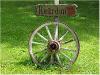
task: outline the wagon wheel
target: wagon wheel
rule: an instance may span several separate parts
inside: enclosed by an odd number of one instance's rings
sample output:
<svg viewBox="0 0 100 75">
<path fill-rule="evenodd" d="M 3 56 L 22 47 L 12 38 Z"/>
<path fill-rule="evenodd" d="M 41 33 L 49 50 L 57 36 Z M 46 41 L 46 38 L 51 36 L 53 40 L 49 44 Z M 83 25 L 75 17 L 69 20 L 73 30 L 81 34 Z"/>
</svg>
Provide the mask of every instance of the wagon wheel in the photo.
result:
<svg viewBox="0 0 100 75">
<path fill-rule="evenodd" d="M 29 53 L 31 57 L 33 62 L 38 65 L 39 64 L 59 64 L 59 65 L 68 67 L 72 65 L 74 63 L 78 56 L 79 52 L 80 46 L 78 38 L 76 34 L 72 29 L 71 27 L 65 24 L 57 22 L 51 22 L 43 24 L 42 25 L 38 27 L 35 31 L 32 32 L 29 42 Z"/>
</svg>

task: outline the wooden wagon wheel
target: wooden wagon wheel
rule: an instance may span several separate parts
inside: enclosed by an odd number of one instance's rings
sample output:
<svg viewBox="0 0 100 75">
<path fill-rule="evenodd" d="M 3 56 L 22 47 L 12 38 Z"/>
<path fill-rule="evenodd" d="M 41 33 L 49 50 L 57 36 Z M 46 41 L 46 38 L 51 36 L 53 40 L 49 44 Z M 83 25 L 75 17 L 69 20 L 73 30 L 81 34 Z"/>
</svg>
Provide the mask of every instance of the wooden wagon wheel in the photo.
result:
<svg viewBox="0 0 100 75">
<path fill-rule="evenodd" d="M 76 34 L 69 25 L 63 23 L 57 22 L 48 22 L 50 23 L 45 23 L 40 26 L 35 30 L 32 32 L 29 42 L 29 53 L 31 57 L 33 62 L 38 65 L 39 64 L 45 63 L 46 64 L 58 64 L 64 67 L 66 66 L 66 67 L 70 66 L 74 63 L 78 56 L 79 52 L 80 46 L 78 38 Z M 36 42 L 40 40 L 39 39 L 43 39 L 41 40 L 39 41 L 41 42 Z M 54 32 L 52 31 L 50 30 L 54 30 Z M 54 29 L 49 28 L 51 27 Z M 45 36 L 44 34 L 45 32 Z M 50 38 L 47 38 L 48 37 Z M 38 50 L 39 49 L 41 50 Z"/>
</svg>

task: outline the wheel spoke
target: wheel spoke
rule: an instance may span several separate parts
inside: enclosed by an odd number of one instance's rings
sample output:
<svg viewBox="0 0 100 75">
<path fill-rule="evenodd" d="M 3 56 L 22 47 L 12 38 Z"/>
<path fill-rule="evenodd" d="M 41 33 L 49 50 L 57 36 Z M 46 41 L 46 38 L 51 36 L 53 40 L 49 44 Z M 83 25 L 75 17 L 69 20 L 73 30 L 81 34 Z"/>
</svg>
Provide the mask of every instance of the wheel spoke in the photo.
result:
<svg viewBox="0 0 100 75">
<path fill-rule="evenodd" d="M 41 59 L 40 63 L 41 63 L 47 58 L 48 54 L 47 52 L 46 55 Z"/>
<path fill-rule="evenodd" d="M 70 40 L 69 40 L 63 43 L 59 43 L 62 45 L 66 44 L 70 42 L 74 41 L 74 39 Z"/>
<path fill-rule="evenodd" d="M 34 44 L 45 45 L 46 47 L 46 44 L 37 42 L 31 42 Z"/>
<path fill-rule="evenodd" d="M 56 57 L 60 65 L 62 65 L 61 61 L 57 53 L 56 56 Z"/>
<path fill-rule="evenodd" d="M 45 48 L 41 50 L 33 53 L 33 55 L 34 55 L 41 52 L 45 51 L 47 48 Z"/>
<path fill-rule="evenodd" d="M 61 41 L 68 32 L 67 30 L 60 38 L 59 41 Z"/>
<path fill-rule="evenodd" d="M 46 29 L 49 36 L 50 40 L 53 40 L 50 32 L 48 26 L 46 26 Z"/>
<path fill-rule="evenodd" d="M 55 31 L 55 36 L 54 40 L 56 40 L 57 42 L 58 38 L 58 24 L 56 24 Z"/>
<path fill-rule="evenodd" d="M 71 61 L 71 58 L 62 52 L 60 50 L 60 53 Z"/>
<path fill-rule="evenodd" d="M 76 52 L 77 51 L 72 49 L 61 47 L 61 49 L 65 49 L 64 50 Z"/>
<path fill-rule="evenodd" d="M 43 36 L 39 33 L 37 33 L 41 38 L 48 42 L 48 40 Z"/>
<path fill-rule="evenodd" d="M 54 61 L 53 53 L 52 55 L 51 53 L 50 63 L 52 64 Z"/>
<path fill-rule="evenodd" d="M 32 60 L 33 62 L 37 64 L 38 64 L 38 62 L 33 55 L 33 53 L 31 54 Z"/>
</svg>

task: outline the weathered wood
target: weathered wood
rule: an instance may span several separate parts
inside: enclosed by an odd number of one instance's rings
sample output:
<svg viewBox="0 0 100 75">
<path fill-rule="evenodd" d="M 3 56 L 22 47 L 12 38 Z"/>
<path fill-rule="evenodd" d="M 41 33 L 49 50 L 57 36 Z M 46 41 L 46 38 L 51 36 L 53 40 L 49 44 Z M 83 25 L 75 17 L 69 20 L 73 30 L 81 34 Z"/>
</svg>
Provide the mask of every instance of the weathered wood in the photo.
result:
<svg viewBox="0 0 100 75">
<path fill-rule="evenodd" d="M 52 16 L 56 17 L 63 16 L 75 16 L 76 14 L 76 8 L 77 6 L 75 4 L 71 5 L 61 4 L 57 5 L 51 4 L 38 4 L 36 7 L 36 15 L 39 16 L 50 16 L 48 17 Z"/>
</svg>

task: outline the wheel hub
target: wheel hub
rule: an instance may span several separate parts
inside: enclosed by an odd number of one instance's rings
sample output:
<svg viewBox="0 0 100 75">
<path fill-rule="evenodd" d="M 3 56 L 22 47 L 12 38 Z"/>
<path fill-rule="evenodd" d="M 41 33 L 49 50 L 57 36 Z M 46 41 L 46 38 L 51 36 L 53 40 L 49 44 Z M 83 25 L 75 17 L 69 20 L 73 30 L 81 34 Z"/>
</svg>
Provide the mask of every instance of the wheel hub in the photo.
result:
<svg viewBox="0 0 100 75">
<path fill-rule="evenodd" d="M 60 48 L 60 44 L 56 41 L 52 41 L 48 43 L 47 47 L 49 52 L 54 52 L 52 53 L 58 52 Z"/>
</svg>

